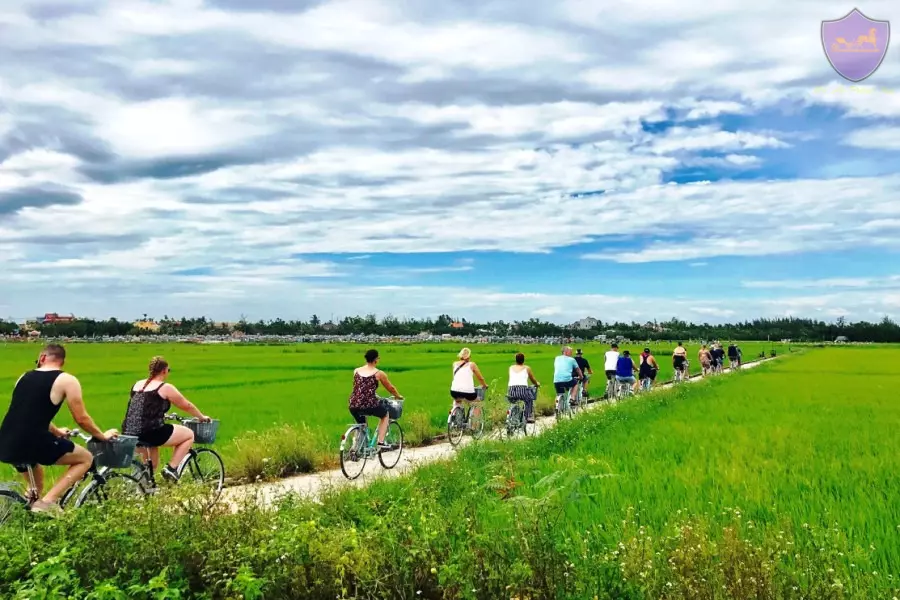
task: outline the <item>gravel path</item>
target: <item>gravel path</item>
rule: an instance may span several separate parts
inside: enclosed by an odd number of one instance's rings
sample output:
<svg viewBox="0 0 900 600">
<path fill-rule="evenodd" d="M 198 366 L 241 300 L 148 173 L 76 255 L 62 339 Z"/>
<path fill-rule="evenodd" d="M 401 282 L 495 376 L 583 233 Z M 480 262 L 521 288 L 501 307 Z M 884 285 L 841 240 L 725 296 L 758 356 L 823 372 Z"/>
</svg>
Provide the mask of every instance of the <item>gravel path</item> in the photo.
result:
<svg viewBox="0 0 900 600">
<path fill-rule="evenodd" d="M 223 499 L 234 507 L 242 498 L 253 497 L 267 505 L 280 496 L 288 494 L 296 494 L 316 500 L 323 491 L 340 487 L 354 486 L 361 487 L 380 477 L 393 477 L 409 472 L 424 464 L 440 460 L 448 460 L 454 458 L 455 450 L 447 441 L 427 446 L 404 448 L 398 464 L 391 470 L 383 469 L 377 459 L 369 459 L 361 476 L 353 481 L 347 480 L 340 469 L 326 471 L 296 476 L 273 482 L 240 485 L 227 488 L 223 493 Z M 555 424 L 556 420 L 554 416 L 537 418 L 536 423 L 536 435 Z M 596 401 L 587 406 L 587 411 L 610 405 L 605 401 Z M 764 359 L 742 364 L 743 369 L 752 368 L 771 359 Z M 673 383 L 668 383 L 655 386 L 654 390 L 669 388 Z M 465 436 L 461 442 L 460 447 L 472 442 L 471 437 Z M 485 438 L 498 436 L 498 430 L 485 434 Z M 699 375 L 689 378 L 690 382 L 698 381 L 703 377 Z"/>
</svg>

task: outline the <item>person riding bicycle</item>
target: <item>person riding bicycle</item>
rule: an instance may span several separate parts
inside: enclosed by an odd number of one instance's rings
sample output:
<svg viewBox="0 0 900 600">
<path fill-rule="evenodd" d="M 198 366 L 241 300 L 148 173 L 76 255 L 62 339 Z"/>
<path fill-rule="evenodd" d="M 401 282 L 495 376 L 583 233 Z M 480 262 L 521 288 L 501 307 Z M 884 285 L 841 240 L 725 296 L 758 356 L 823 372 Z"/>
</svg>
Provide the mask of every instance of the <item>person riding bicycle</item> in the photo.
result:
<svg viewBox="0 0 900 600">
<path fill-rule="evenodd" d="M 713 363 L 713 368 L 720 368 L 724 367 L 725 351 L 722 347 L 721 343 L 716 342 L 715 346 L 712 351 Z"/>
<path fill-rule="evenodd" d="M 571 405 L 575 403 L 575 391 L 577 379 L 582 377 L 582 372 L 578 364 L 572 356 L 572 348 L 566 345 L 562 350 L 561 354 L 554 359 L 554 387 L 557 394 L 564 394 L 569 393 Z"/>
<path fill-rule="evenodd" d="M 379 399 L 376 393 L 379 382 L 397 399 L 402 401 L 403 397 L 389 380 L 386 374 L 376 367 L 379 360 L 379 352 L 375 349 L 370 349 L 365 354 L 365 365 L 354 370 L 353 386 L 349 399 L 349 411 L 357 424 L 366 424 L 366 416 L 378 417 L 380 421 L 377 430 L 377 444 L 380 449 L 390 449 L 389 445 L 383 443 L 390 421 L 388 409 Z"/>
<path fill-rule="evenodd" d="M 59 511 L 58 500 L 68 489 L 81 480 L 93 464 L 93 455 L 86 448 L 76 445 L 66 437 L 71 432 L 66 428 L 58 428 L 52 422 L 65 402 L 75 421 L 83 430 L 99 441 L 110 441 L 118 436 L 116 429 L 101 431 L 87 412 L 84 403 L 81 385 L 77 378 L 63 371 L 66 355 L 65 347 L 57 344 L 49 344 L 43 348 L 36 362 L 36 368 L 23 374 L 15 384 L 10 405 L 0 427 L 0 462 L 12 464 L 28 481 L 27 468 L 32 467 L 36 494 L 41 498 L 32 503 L 31 510 L 36 512 Z M 42 466 L 59 465 L 68 467 L 63 475 L 42 498 L 44 475 Z"/>
<path fill-rule="evenodd" d="M 589 398 L 588 386 L 593 372 L 588 360 L 583 357 L 582 349 L 578 348 L 576 352 L 575 360 L 583 375 L 582 396 L 585 398 Z"/>
<path fill-rule="evenodd" d="M 684 373 L 687 356 L 687 352 L 682 343 L 679 341 L 673 353 L 673 367 L 677 372 Z"/>
<path fill-rule="evenodd" d="M 631 383 L 633 392 L 637 392 L 638 383 L 634 375 L 638 369 L 630 355 L 630 351 L 625 350 L 617 360 L 616 377 L 617 383 Z"/>
<path fill-rule="evenodd" d="M 641 382 L 648 381 L 648 383 L 644 386 L 648 389 L 651 388 L 659 369 L 659 366 L 655 358 L 652 354 L 649 347 L 646 347 L 640 356 L 639 374 L 638 376 Z"/>
<path fill-rule="evenodd" d="M 732 342 L 728 347 L 727 352 L 728 354 L 729 364 L 731 368 L 736 368 L 738 361 L 738 351 L 737 346 Z"/>
<path fill-rule="evenodd" d="M 483 389 L 487 389 L 487 384 L 483 376 L 475 363 L 471 361 L 471 352 L 469 348 L 463 348 L 458 355 L 459 360 L 454 362 L 452 366 L 453 372 L 453 376 L 450 390 L 450 394 L 453 399 L 453 409 L 460 405 L 462 401 L 474 402 L 478 400 L 478 396 L 474 384 L 474 379 L 477 378 Z"/>
<path fill-rule="evenodd" d="M 525 356 L 522 352 L 515 355 L 515 364 L 510 366 L 509 371 L 507 398 L 508 402 L 524 401 L 526 422 L 530 423 L 534 423 L 533 407 L 536 399 L 536 388 L 540 387 L 540 383 L 536 380 L 530 367 L 525 364 Z M 535 387 L 528 386 L 529 380 Z"/>
<path fill-rule="evenodd" d="M 604 368 L 607 381 L 611 381 L 615 375 L 617 362 L 619 357 L 618 344 L 614 342 L 611 346 L 611 350 L 607 351 L 604 355 Z"/>
<path fill-rule="evenodd" d="M 161 470 L 163 477 L 173 481 L 178 481 L 178 466 L 191 450 L 195 436 L 192 430 L 182 425 L 169 424 L 165 422 L 165 416 L 173 405 L 203 422 L 212 420 L 205 415 L 174 386 L 166 382 L 171 370 L 168 362 L 162 356 L 155 356 L 149 363 L 147 378 L 139 380 L 132 386 L 122 426 L 123 434 L 138 437 L 138 452 L 145 460 L 149 459 L 154 470 L 159 466 L 160 458 L 159 447 L 174 447 L 170 462 Z"/>
<path fill-rule="evenodd" d="M 698 354 L 699 361 L 701 365 L 702 371 L 702 375 L 707 375 L 712 367 L 712 354 L 708 348 L 706 344 L 703 344 Z"/>
</svg>

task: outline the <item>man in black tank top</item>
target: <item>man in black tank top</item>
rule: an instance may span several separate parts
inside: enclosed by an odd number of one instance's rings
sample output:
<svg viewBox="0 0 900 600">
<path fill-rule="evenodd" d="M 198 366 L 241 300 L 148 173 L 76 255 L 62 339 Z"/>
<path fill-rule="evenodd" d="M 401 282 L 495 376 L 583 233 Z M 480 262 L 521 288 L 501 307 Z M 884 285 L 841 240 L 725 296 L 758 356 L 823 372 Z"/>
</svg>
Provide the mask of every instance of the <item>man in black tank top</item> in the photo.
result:
<svg viewBox="0 0 900 600">
<path fill-rule="evenodd" d="M 69 467 L 54 487 L 31 507 L 33 511 L 58 510 L 57 501 L 64 492 L 80 480 L 92 464 L 93 458 L 88 450 L 74 444 L 65 437 L 70 432 L 51 423 L 65 401 L 79 427 L 102 442 L 117 436 L 116 430 L 100 431 L 85 410 L 80 383 L 75 377 L 62 371 L 65 360 L 65 350 L 61 345 L 51 344 L 43 349 L 37 362 L 37 368 L 22 375 L 15 385 L 10 406 L 0 426 L 0 462 L 14 464 L 20 473 L 26 473 L 29 465 L 33 467 L 36 491 L 40 497 L 43 491 L 43 468 L 39 465 L 63 465 Z"/>
</svg>

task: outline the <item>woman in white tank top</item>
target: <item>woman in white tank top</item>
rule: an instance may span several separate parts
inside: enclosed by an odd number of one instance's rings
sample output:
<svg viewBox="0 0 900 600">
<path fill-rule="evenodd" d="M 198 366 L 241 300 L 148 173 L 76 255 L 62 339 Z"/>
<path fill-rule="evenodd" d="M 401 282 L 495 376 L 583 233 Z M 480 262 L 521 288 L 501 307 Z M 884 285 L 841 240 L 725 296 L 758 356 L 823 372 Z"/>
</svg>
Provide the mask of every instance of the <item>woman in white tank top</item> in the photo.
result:
<svg viewBox="0 0 900 600">
<path fill-rule="evenodd" d="M 527 422 L 534 423 L 533 406 L 536 399 L 537 389 L 540 385 L 529 366 L 525 365 L 525 357 L 523 353 L 517 353 L 515 359 L 515 364 L 509 367 L 509 376 L 507 398 L 508 402 L 514 402 L 520 400 L 525 401 L 525 414 Z M 529 380 L 535 387 L 528 386 Z"/>
<path fill-rule="evenodd" d="M 471 352 L 468 348 L 463 348 L 458 355 L 459 360 L 453 363 L 453 376 L 450 393 L 454 401 L 454 406 L 458 405 L 461 400 L 473 401 L 477 399 L 477 395 L 474 383 L 474 377 L 479 380 L 483 388 L 487 388 L 486 382 L 476 364 L 470 360 Z"/>
</svg>

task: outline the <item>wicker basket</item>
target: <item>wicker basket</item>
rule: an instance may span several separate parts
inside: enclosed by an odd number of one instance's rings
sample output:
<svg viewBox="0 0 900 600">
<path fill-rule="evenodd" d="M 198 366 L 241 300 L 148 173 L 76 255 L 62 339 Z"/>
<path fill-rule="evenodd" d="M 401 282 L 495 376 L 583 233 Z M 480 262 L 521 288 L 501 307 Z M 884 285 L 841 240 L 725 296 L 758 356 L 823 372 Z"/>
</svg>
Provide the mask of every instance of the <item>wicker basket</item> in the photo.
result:
<svg viewBox="0 0 900 600">
<path fill-rule="evenodd" d="M 213 419 L 209 422 L 202 422 L 195 420 L 184 421 L 184 425 L 194 433 L 196 443 L 203 444 L 211 444 L 215 442 L 219 426 L 219 419 Z"/>
<path fill-rule="evenodd" d="M 112 468 L 125 468 L 131 465 L 133 457 L 138 440 L 137 436 L 120 435 L 113 440 L 107 442 L 103 442 L 93 439 L 87 442 L 87 448 L 93 455 L 98 466 Z"/>
<path fill-rule="evenodd" d="M 404 401 L 402 400 L 389 400 L 385 402 L 390 418 L 394 420 L 398 420 L 402 416 Z"/>
</svg>

